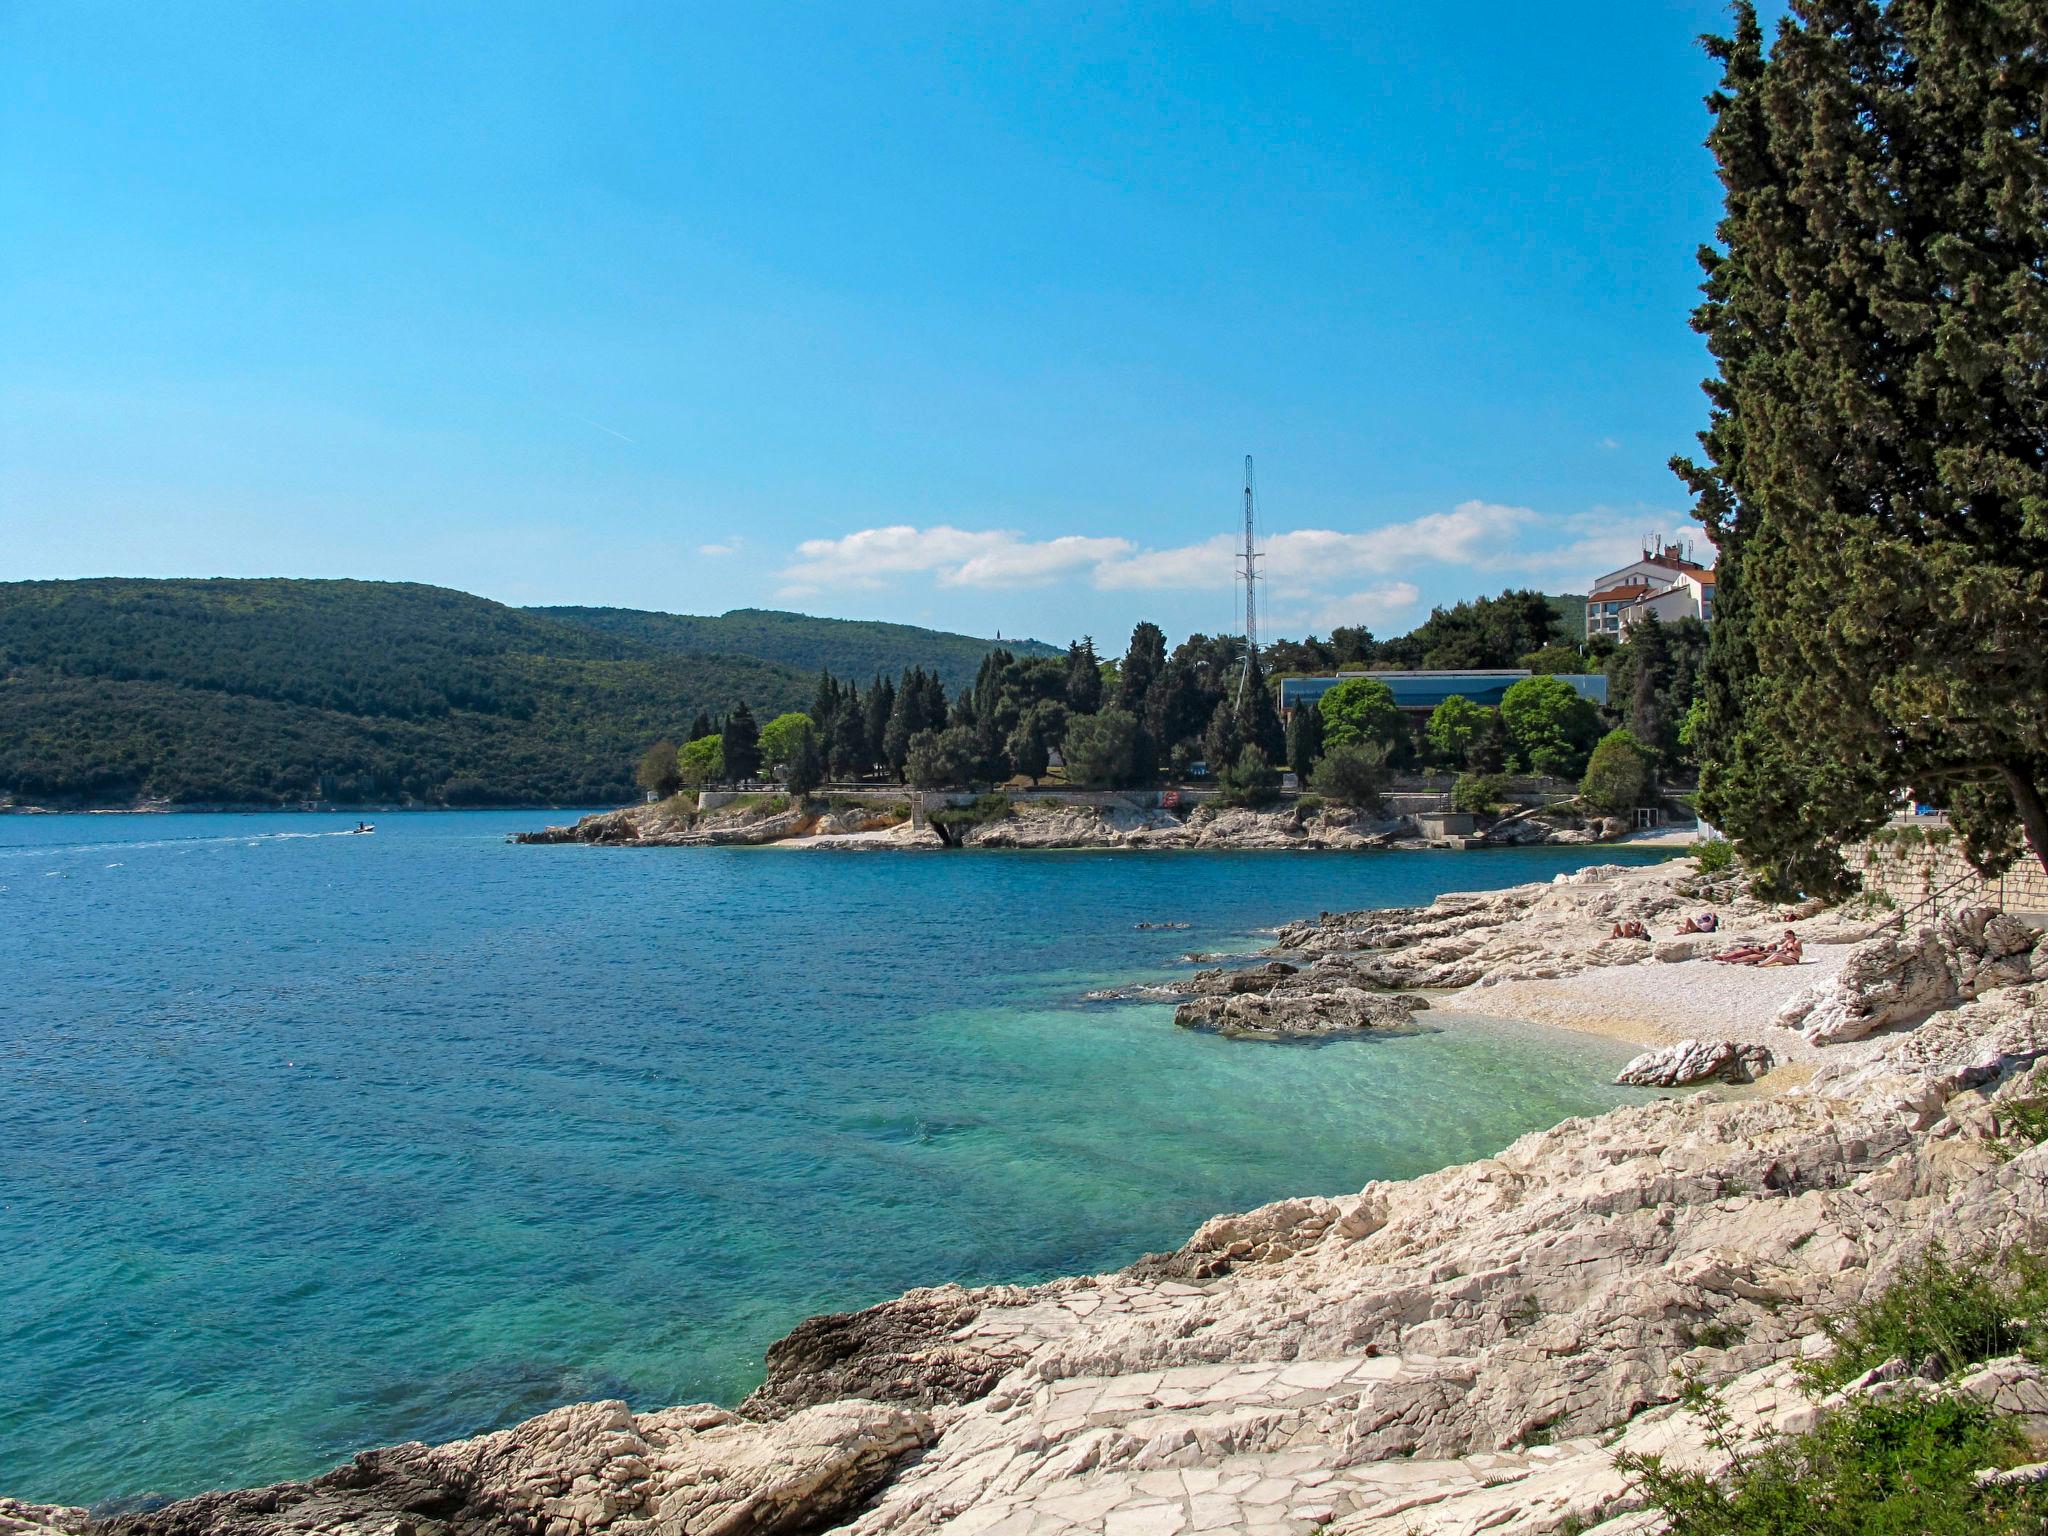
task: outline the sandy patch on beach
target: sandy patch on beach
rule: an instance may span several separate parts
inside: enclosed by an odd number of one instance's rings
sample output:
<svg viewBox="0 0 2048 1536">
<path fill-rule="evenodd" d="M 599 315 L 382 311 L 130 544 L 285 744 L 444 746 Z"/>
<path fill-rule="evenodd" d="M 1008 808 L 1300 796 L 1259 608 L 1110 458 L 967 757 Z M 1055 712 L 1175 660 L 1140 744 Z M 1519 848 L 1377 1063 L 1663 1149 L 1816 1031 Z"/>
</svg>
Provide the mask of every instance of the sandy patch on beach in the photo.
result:
<svg viewBox="0 0 2048 1536">
<path fill-rule="evenodd" d="M 1769 1047 L 1781 1062 L 1812 1060 L 1818 1053 L 1795 1031 L 1778 1027 L 1772 1021 L 1783 1002 L 1812 983 L 1832 977 L 1852 951 L 1848 945 L 1813 946 L 1799 966 L 1764 969 L 1722 964 L 1706 960 L 1599 967 L 1565 977 L 1512 981 L 1469 987 L 1454 995 L 1459 1010 L 1545 1023 L 1654 1047 L 1690 1038 L 1760 1043 Z M 1829 1047 L 1830 1059 L 1841 1059 L 1845 1047 Z"/>
</svg>

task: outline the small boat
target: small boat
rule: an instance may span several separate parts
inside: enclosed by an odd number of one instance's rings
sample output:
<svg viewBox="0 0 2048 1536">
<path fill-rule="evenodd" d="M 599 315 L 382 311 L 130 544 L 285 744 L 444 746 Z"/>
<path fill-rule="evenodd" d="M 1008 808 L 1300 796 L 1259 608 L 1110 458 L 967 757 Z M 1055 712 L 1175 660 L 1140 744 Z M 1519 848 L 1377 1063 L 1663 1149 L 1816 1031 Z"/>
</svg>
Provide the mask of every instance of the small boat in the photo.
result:
<svg viewBox="0 0 2048 1536">
<path fill-rule="evenodd" d="M 364 835 L 374 833 L 376 829 L 375 825 L 365 822 L 359 822 L 355 828 L 349 830 L 349 835 Z"/>
</svg>

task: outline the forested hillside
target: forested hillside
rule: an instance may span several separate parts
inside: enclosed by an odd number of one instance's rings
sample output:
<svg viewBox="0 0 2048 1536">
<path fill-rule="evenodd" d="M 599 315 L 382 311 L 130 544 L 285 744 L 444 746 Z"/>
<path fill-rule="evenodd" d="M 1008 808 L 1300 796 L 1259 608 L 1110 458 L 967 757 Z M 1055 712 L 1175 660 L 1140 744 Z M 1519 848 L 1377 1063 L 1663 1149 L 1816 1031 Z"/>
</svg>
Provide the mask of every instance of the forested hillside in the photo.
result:
<svg viewBox="0 0 2048 1536">
<path fill-rule="evenodd" d="M 559 621 L 450 590 L 397 583 L 273 580 L 101 580 L 0 584 L 0 798 L 51 804 L 115 804 L 150 798 L 180 803 L 413 802 L 432 804 L 600 803 L 630 798 L 633 761 L 649 739 L 678 730 L 700 710 L 721 715 L 742 699 L 767 716 L 804 703 L 815 681 L 808 672 L 745 655 L 681 655 L 632 637 Z"/>
<path fill-rule="evenodd" d="M 995 641 L 894 623 L 832 619 L 771 610 L 741 609 L 717 617 L 678 615 L 629 609 L 543 606 L 526 612 L 640 643 L 669 654 L 727 653 L 756 657 L 790 666 L 812 675 L 824 669 L 862 682 L 877 674 L 893 677 L 914 666 L 937 672 L 950 693 L 970 684 Z M 1065 649 L 1036 641 L 1004 639 L 999 644 L 1014 655 L 1025 658 L 1064 655 Z"/>
</svg>

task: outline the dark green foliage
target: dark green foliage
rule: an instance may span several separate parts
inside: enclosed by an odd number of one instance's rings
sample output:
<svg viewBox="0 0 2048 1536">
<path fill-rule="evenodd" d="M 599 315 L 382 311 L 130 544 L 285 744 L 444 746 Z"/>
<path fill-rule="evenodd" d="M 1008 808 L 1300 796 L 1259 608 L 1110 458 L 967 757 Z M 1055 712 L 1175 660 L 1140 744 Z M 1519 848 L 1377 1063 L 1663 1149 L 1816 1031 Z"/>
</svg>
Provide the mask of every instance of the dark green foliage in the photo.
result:
<svg viewBox="0 0 2048 1536">
<path fill-rule="evenodd" d="M 1551 675 L 1522 679 L 1505 691 L 1499 713 L 1515 754 L 1535 773 L 1575 779 L 1582 773 L 1598 732 L 1598 715 L 1593 705 L 1579 695 L 1569 684 Z"/>
<path fill-rule="evenodd" d="M 1094 715 L 1075 716 L 1069 722 L 1063 749 L 1069 780 L 1078 785 L 1124 788 L 1139 782 L 1139 726 L 1135 716 L 1120 708 L 1107 708 Z"/>
<path fill-rule="evenodd" d="M 1318 708 L 1305 706 L 1292 710 L 1287 725 L 1287 761 L 1300 780 L 1306 783 L 1316 761 L 1324 750 L 1323 718 Z"/>
<path fill-rule="evenodd" d="M 1574 647 L 1561 644 L 1553 644 L 1520 657 L 1518 665 L 1538 675 L 1573 674 L 1583 673 L 1590 670 L 1582 653 Z"/>
<path fill-rule="evenodd" d="M 1323 717 L 1326 750 L 1357 742 L 1372 742 L 1388 748 L 1407 735 L 1406 723 L 1394 701 L 1391 689 L 1384 683 L 1372 678 L 1354 678 L 1345 680 L 1323 694 L 1318 706 Z"/>
<path fill-rule="evenodd" d="M 1364 811 L 1378 811 L 1386 781 L 1388 753 L 1384 745 L 1374 741 L 1352 741 L 1333 745 L 1319 760 L 1310 781 L 1316 793 L 1326 800 Z"/>
<path fill-rule="evenodd" d="M 2048 73 L 2039 4 L 2025 0 L 1956 5 L 1897 0 L 1853 6 L 1801 6 L 1768 47 L 1753 5 L 1737 4 L 1733 34 L 1708 44 L 1724 70 L 1710 140 L 1726 195 L 1717 248 L 1702 252 L 1705 300 L 1694 319 L 1718 363 L 1702 462 L 1676 461 L 1720 554 L 1702 740 L 1701 808 L 1736 837 L 1766 887 L 1835 894 L 1856 884 L 1838 849 L 1883 824 L 1900 790 L 1951 808 L 1972 861 L 1993 872 L 2017 856 L 2021 824 L 2048 863 L 2048 437 L 2048 296 L 2048 164 L 2040 120 Z"/>
<path fill-rule="evenodd" d="M 1229 806 L 1259 806 L 1270 804 L 1277 796 L 1279 777 L 1278 771 L 1260 748 L 1254 745 L 1245 745 L 1234 763 L 1223 768 L 1218 774 L 1219 802 Z"/>
<path fill-rule="evenodd" d="M 2028 1250 L 2015 1249 L 1998 1262 L 1953 1259 L 1936 1246 L 1903 1270 L 1879 1297 L 1822 1322 L 1836 1352 L 1811 1366 L 1808 1378 L 1819 1387 L 1834 1388 L 1893 1358 L 1903 1358 L 1914 1366 L 1933 1356 L 1943 1377 L 1988 1359 L 2021 1351 L 2038 1360 L 2048 1357 L 2048 1338 L 2040 1322 L 2048 1313 L 2048 1261 Z"/>
<path fill-rule="evenodd" d="M 699 709 L 684 739 L 686 743 L 716 734 L 717 729 L 706 712 Z"/>
<path fill-rule="evenodd" d="M 1058 700 L 1044 699 L 1036 702 L 1020 714 L 1006 741 L 1005 750 L 1009 765 L 1013 772 L 1034 780 L 1044 776 L 1048 769 L 1052 750 L 1061 742 L 1067 730 L 1068 707 Z"/>
<path fill-rule="evenodd" d="M 911 737 L 907 748 L 905 774 L 908 783 L 920 788 L 945 788 L 962 786 L 974 780 L 978 765 L 978 751 L 973 728 L 966 726 L 949 726 L 942 729 L 925 729 Z"/>
<path fill-rule="evenodd" d="M 726 776 L 736 782 L 753 779 L 758 775 L 761 765 L 758 726 L 747 704 L 742 700 L 727 717 L 721 736 L 722 755 Z"/>
<path fill-rule="evenodd" d="M 681 786 L 677 748 L 672 741 L 663 740 L 650 746 L 642 756 L 635 770 L 635 782 L 638 787 L 664 798 L 674 794 Z"/>
<path fill-rule="evenodd" d="M 1454 810 L 1478 815 L 1492 814 L 1502 804 L 1506 793 L 1506 782 L 1499 775 L 1467 773 L 1459 776 L 1453 786 L 1450 797 Z"/>
<path fill-rule="evenodd" d="M 1142 621 L 1135 628 L 1121 666 L 1117 707 L 1136 717 L 1143 717 L 1147 700 L 1154 683 L 1165 668 L 1166 659 L 1165 636 L 1158 626 Z"/>
<path fill-rule="evenodd" d="M 1202 750 L 1211 772 L 1220 775 L 1235 763 L 1246 744 L 1239 730 L 1237 712 L 1228 700 L 1217 703 L 1209 723 L 1202 737 Z"/>
<path fill-rule="evenodd" d="M 1574 643 L 1583 631 L 1583 608 L 1579 632 L 1567 632 L 1551 599 L 1531 590 L 1510 590 L 1496 597 L 1461 602 L 1448 609 L 1438 608 L 1410 634 L 1378 644 L 1374 660 L 1381 665 L 1404 668 L 1511 668 L 1520 665 L 1520 658 L 1557 642 Z"/>
<path fill-rule="evenodd" d="M 735 654 L 760 658 L 808 675 L 829 667 L 843 677 L 899 675 L 912 665 L 934 669 L 947 689 L 965 686 L 995 641 L 893 623 L 822 618 L 769 610 L 740 609 L 716 617 L 677 615 L 628 609 L 553 606 L 522 611 L 629 641 L 643 653 L 678 655 Z M 1000 641 L 1011 653 L 1033 658 L 1064 655 L 1057 647 L 1036 641 Z M 813 719 L 823 731 L 826 723 L 814 713 Z"/>
<path fill-rule="evenodd" d="M 1682 618 L 1667 625 L 1651 616 L 1629 628 L 1624 643 L 1611 650 L 1602 667 L 1609 681 L 1609 708 L 1642 741 L 1656 749 L 1664 762 L 1679 762 L 1686 756 L 1683 732 L 1687 719 L 1698 706 L 1710 627 L 1696 619 Z"/>
<path fill-rule="evenodd" d="M 1612 815 L 1627 812 L 1647 803 L 1653 786 L 1653 755 L 1630 731 L 1620 728 L 1605 735 L 1593 751 L 1580 786 L 1580 798 L 1592 808 Z"/>
<path fill-rule="evenodd" d="M 1287 761 L 1287 740 L 1273 696 L 1257 659 L 1253 658 L 1236 688 L 1236 702 L 1239 734 L 1245 743 L 1259 748 L 1269 763 L 1278 764 Z"/>
<path fill-rule="evenodd" d="M 1094 713 L 1101 707 L 1104 693 L 1101 665 L 1094 651 L 1092 636 L 1070 646 L 1067 665 L 1066 704 L 1073 713 Z"/>
<path fill-rule="evenodd" d="M 799 716 L 801 723 L 797 728 L 784 760 L 784 782 L 791 795 L 799 797 L 808 795 L 824 782 L 826 771 L 825 758 L 815 731 L 807 718 Z"/>
<path fill-rule="evenodd" d="M 179 803 L 283 804 L 311 800 L 464 804 L 617 803 L 634 797 L 633 769 L 644 747 L 708 707 L 742 695 L 783 709 L 800 703 L 805 687 L 797 673 L 750 657 L 657 655 L 629 642 L 444 589 L 363 581 L 101 581 L 0 584 L 0 792 L 45 802 L 120 803 L 151 797 Z"/>
</svg>

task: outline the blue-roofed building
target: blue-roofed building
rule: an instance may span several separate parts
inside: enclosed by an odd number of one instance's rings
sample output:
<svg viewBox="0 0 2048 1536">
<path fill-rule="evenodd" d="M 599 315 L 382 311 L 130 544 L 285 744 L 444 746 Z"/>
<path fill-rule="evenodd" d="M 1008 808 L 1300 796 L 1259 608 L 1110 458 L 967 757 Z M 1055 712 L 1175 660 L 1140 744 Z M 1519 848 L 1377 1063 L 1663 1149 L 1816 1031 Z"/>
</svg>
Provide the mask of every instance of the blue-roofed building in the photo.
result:
<svg viewBox="0 0 2048 1536">
<path fill-rule="evenodd" d="M 1280 705 L 1284 713 L 1304 703 L 1312 704 L 1341 682 L 1360 677 L 1370 677 L 1386 684 L 1393 694 L 1396 705 L 1405 712 L 1425 717 L 1447 698 L 1458 695 L 1487 707 L 1497 707 L 1510 685 L 1535 674 L 1523 669 L 1472 669 L 1466 670 L 1350 671 L 1328 676 L 1283 678 L 1280 683 Z M 1607 678 L 1601 674 L 1559 674 L 1559 679 L 1599 707 L 1607 702 Z"/>
</svg>

